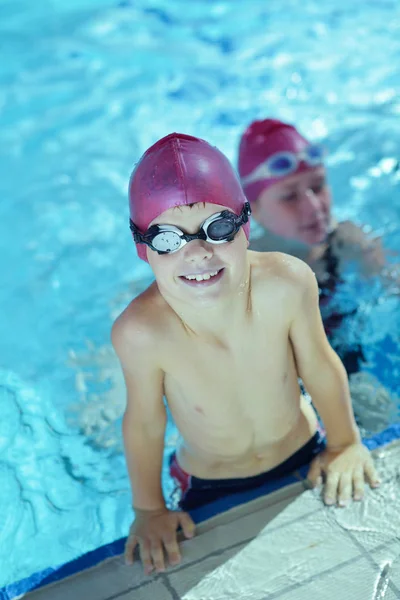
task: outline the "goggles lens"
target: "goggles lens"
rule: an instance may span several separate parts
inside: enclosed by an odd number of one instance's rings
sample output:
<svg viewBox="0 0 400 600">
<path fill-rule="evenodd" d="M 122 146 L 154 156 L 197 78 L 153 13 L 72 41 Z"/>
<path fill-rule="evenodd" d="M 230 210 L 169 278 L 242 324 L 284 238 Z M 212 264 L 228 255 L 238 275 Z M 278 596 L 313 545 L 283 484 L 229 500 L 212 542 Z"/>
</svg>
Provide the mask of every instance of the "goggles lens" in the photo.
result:
<svg viewBox="0 0 400 600">
<path fill-rule="evenodd" d="M 221 241 L 226 240 L 232 236 L 235 232 L 235 223 L 230 219 L 221 217 L 210 223 L 204 231 L 207 237 L 211 241 Z"/>
<path fill-rule="evenodd" d="M 295 155 L 290 153 L 278 153 L 273 155 L 268 162 L 268 167 L 272 176 L 281 176 L 291 172 L 296 169 L 297 164 L 297 160 Z"/>
<path fill-rule="evenodd" d="M 151 242 L 152 245 L 156 251 L 164 253 L 168 253 L 173 252 L 179 249 L 181 245 L 181 239 L 179 233 L 172 231 L 168 230 L 157 233 Z"/>
<path fill-rule="evenodd" d="M 308 147 L 307 148 L 305 152 L 306 156 L 306 162 L 308 162 L 308 164 L 314 165 L 321 164 L 323 161 L 324 155 L 324 151 L 322 147 L 323 146 L 316 145 L 312 145 Z"/>
</svg>

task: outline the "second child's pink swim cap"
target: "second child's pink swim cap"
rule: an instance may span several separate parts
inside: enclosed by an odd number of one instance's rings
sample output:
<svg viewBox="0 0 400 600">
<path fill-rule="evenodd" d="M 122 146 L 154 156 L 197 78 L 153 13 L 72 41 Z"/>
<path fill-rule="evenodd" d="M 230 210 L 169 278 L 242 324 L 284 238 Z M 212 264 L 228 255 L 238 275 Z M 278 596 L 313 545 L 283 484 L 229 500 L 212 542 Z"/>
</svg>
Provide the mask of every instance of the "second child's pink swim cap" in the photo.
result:
<svg viewBox="0 0 400 600">
<path fill-rule="evenodd" d="M 175 207 L 203 202 L 221 205 L 232 210 L 235 214 L 240 215 L 246 199 L 237 175 L 225 155 L 202 139 L 179 133 L 171 133 L 157 142 L 145 152 L 133 171 L 129 183 L 129 196 L 130 218 L 141 232 L 145 232 L 152 221 L 166 210 Z M 145 244 L 136 244 L 138 254 L 141 259 L 147 261 Z M 250 223 L 248 221 L 243 228 L 248 239 Z"/>
<path fill-rule="evenodd" d="M 248 176 L 255 169 L 274 154 L 280 152 L 290 152 L 297 154 L 301 152 L 310 145 L 310 142 L 300 134 L 294 126 L 275 119 L 266 119 L 264 120 L 257 120 L 251 123 L 242 136 L 239 147 L 238 170 L 241 178 Z M 254 202 L 265 189 L 283 179 L 281 178 L 271 178 L 254 182 L 247 185 L 243 184 L 244 191 L 249 202 Z M 297 172 L 301 172 L 310 168 L 307 164 L 301 162 Z"/>
</svg>

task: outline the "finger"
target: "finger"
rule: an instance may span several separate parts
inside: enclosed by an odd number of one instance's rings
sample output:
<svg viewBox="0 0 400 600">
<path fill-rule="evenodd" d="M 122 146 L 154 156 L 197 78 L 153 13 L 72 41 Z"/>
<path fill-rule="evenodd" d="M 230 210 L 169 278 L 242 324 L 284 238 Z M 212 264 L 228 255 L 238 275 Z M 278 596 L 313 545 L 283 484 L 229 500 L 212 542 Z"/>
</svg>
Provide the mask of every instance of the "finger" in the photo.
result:
<svg viewBox="0 0 400 600">
<path fill-rule="evenodd" d="M 321 484 L 322 483 L 322 479 L 321 464 L 318 458 L 318 456 L 311 464 L 307 475 L 307 479 L 314 487 Z"/>
<path fill-rule="evenodd" d="M 133 564 L 133 555 L 135 548 L 136 547 L 138 543 L 138 539 L 133 535 L 134 536 L 129 536 L 126 542 L 124 552 L 124 556 L 125 564 L 129 565 Z"/>
<path fill-rule="evenodd" d="M 367 478 L 369 482 L 371 487 L 377 487 L 380 485 L 381 481 L 372 460 L 368 460 L 364 467 L 364 471 Z"/>
<path fill-rule="evenodd" d="M 352 473 L 343 473 L 340 477 L 338 484 L 338 500 L 339 506 L 343 507 L 347 506 L 350 502 L 352 495 L 352 486 L 353 482 Z"/>
<path fill-rule="evenodd" d="M 339 474 L 335 472 L 332 472 L 327 474 L 326 484 L 325 485 L 324 500 L 327 505 L 331 505 L 336 503 L 339 480 Z"/>
<path fill-rule="evenodd" d="M 181 560 L 181 556 L 178 545 L 176 535 L 175 533 L 174 535 L 165 537 L 163 540 L 166 551 L 167 552 L 168 560 L 171 565 L 175 565 L 179 564 Z"/>
<path fill-rule="evenodd" d="M 151 541 L 151 556 L 154 567 L 157 573 L 165 571 L 165 564 L 164 555 L 160 539 Z"/>
<path fill-rule="evenodd" d="M 195 532 L 195 524 L 189 514 L 184 512 L 180 512 L 178 516 L 179 522 L 186 538 L 191 538 L 194 536 Z"/>
<path fill-rule="evenodd" d="M 365 487 L 364 482 L 364 473 L 362 467 L 356 469 L 353 475 L 353 496 L 355 501 L 361 501 L 364 496 Z"/>
<path fill-rule="evenodd" d="M 153 570 L 153 563 L 151 557 L 151 551 L 150 544 L 148 540 L 144 540 L 139 542 L 140 548 L 140 555 L 143 566 L 144 572 L 146 575 L 150 574 Z"/>
</svg>

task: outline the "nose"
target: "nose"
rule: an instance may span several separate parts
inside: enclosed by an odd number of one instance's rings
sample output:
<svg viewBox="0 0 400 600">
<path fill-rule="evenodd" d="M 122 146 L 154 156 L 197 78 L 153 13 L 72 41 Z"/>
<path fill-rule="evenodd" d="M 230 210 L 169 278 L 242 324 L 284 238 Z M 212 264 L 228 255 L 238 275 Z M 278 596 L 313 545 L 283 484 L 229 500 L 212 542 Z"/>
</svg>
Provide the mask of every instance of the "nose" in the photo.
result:
<svg viewBox="0 0 400 600">
<path fill-rule="evenodd" d="M 197 239 L 198 240 L 193 240 L 187 243 L 183 249 L 184 253 L 184 257 L 187 262 L 192 263 L 201 263 L 202 261 L 211 259 L 213 255 L 213 250 L 210 244 L 206 241 Z"/>
<path fill-rule="evenodd" d="M 301 204 L 305 213 L 309 216 L 315 216 L 322 212 L 323 204 L 319 196 L 310 188 L 306 188 L 303 192 L 301 198 L 302 200 Z"/>
</svg>

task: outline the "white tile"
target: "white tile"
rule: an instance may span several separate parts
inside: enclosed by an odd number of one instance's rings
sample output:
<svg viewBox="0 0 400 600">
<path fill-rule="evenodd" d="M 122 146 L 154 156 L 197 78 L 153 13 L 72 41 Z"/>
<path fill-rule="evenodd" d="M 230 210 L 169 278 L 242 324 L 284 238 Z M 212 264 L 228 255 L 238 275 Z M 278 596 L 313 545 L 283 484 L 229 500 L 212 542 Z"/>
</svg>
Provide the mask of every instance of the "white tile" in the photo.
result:
<svg viewBox="0 0 400 600">
<path fill-rule="evenodd" d="M 116 600 L 174 600 L 173 597 L 168 589 L 162 581 L 154 581 L 138 589 L 132 590 L 125 593 L 117 596 Z M 87 595 L 85 600 L 95 600 L 91 595 Z M 77 599 L 81 600 L 81 598 Z"/>
<path fill-rule="evenodd" d="M 244 544 L 218 553 L 214 555 L 210 555 L 197 563 L 179 570 L 176 570 L 168 575 L 168 578 L 172 586 L 176 591 L 179 598 L 183 597 L 185 593 L 195 587 L 202 579 L 236 555 L 242 551 L 246 544 Z M 204 600 L 209 598 L 205 596 L 199 596 L 199 599 Z"/>
<path fill-rule="evenodd" d="M 254 540 L 248 544 L 232 558 L 202 579 L 199 584 L 190 590 L 183 596 L 183 600 L 214 600 L 230 600 L 249 597 L 253 600 L 261 600 L 269 594 L 281 592 L 288 587 L 303 581 L 359 555 L 359 550 L 346 535 L 342 533 L 332 520 L 326 517 L 323 510 L 276 531 L 269 531 L 269 526 Z"/>
<path fill-rule="evenodd" d="M 377 595 L 380 574 L 378 570 L 373 568 L 367 559 L 362 559 L 348 565 L 333 572 L 325 574 L 302 586 L 293 589 L 285 594 L 279 595 L 279 600 L 308 600 L 312 599 L 335 600 L 375 600 L 376 598 L 388 600 L 396 600 L 397 596 L 390 588 L 386 589 L 385 596 Z"/>
<path fill-rule="evenodd" d="M 333 515 L 339 527 L 346 531 L 350 532 L 355 538 L 364 548 L 370 551 L 383 544 L 386 544 L 398 536 L 400 532 L 400 489 L 399 480 L 393 479 L 388 481 L 384 481 L 378 489 L 374 490 L 367 489 L 364 500 L 359 503 L 353 503 L 345 509 L 337 510 Z"/>
<path fill-rule="evenodd" d="M 381 486 L 373 491 L 366 483 L 365 496 L 363 502 L 352 502 L 346 509 L 339 509 L 335 508 L 326 510 L 324 514 L 341 529 L 351 534 L 366 550 L 370 551 L 381 545 L 389 542 L 399 535 L 400 529 L 400 444 L 397 442 L 375 451 L 375 462 L 382 480 Z M 310 494 L 318 494 L 315 490 Z"/>
<path fill-rule="evenodd" d="M 374 560 L 378 565 L 382 569 L 388 562 L 390 566 L 390 572 L 389 572 L 391 580 L 397 587 L 400 591 L 400 530 L 399 532 L 397 540 L 383 549 L 376 551 L 371 554 Z"/>
<path fill-rule="evenodd" d="M 314 511 L 323 508 L 322 503 L 308 492 L 304 492 L 301 496 L 287 497 L 261 509 L 247 513 L 243 511 L 260 507 L 260 503 L 251 504 L 241 508 L 241 511 L 226 514 L 226 523 L 222 515 L 220 520 L 213 520 L 213 527 L 196 536 L 191 540 L 182 542 L 182 562 L 180 566 L 194 562 L 204 558 L 212 552 L 225 549 L 252 539 L 265 529 L 267 525 L 271 528 L 281 527 L 294 520 L 300 519 Z M 218 522 L 223 522 L 219 526 Z"/>
<path fill-rule="evenodd" d="M 116 557 L 84 571 L 48 586 L 28 594 L 25 597 L 30 600 L 71 600 L 71 598 L 94 600 L 105 600 L 132 587 L 139 588 L 143 582 L 147 584 L 151 581 L 144 575 L 139 563 L 132 566 L 126 566 L 123 561 L 122 557 Z"/>
<path fill-rule="evenodd" d="M 287 501 L 283 509 L 274 511 L 274 507 L 271 505 L 270 514 L 274 516 L 271 519 L 269 524 L 270 528 L 279 528 L 297 520 L 300 520 L 307 517 L 311 514 L 315 513 L 319 511 L 323 511 L 325 507 L 322 500 L 317 492 L 313 490 L 302 491 L 300 495 Z"/>
</svg>

